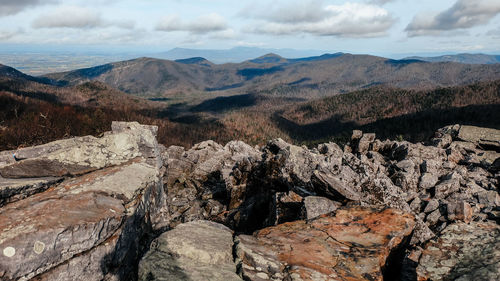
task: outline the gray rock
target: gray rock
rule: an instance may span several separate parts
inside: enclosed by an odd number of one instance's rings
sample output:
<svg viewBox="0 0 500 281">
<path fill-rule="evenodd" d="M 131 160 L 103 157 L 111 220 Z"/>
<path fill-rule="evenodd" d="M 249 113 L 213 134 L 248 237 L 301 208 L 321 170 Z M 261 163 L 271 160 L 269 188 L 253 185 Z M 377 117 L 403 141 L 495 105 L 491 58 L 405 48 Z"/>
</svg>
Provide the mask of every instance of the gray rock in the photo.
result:
<svg viewBox="0 0 500 281">
<path fill-rule="evenodd" d="M 479 193 L 478 196 L 479 203 L 485 206 L 490 207 L 495 207 L 500 206 L 500 196 L 497 191 L 491 190 L 489 191 L 484 191 Z"/>
<path fill-rule="evenodd" d="M 439 209 L 435 210 L 429 214 L 428 214 L 426 218 L 426 222 L 431 226 L 435 225 L 438 222 L 442 215 L 441 214 Z"/>
<path fill-rule="evenodd" d="M 475 143 L 481 146 L 486 148 L 490 147 L 496 150 L 500 150 L 500 130 L 470 126 L 461 126 L 459 130 L 457 138 L 464 141 L 469 142 Z"/>
<path fill-rule="evenodd" d="M 30 148 L 22 149 L 16 151 L 16 157 L 21 160 L 0 168 L 0 174 L 5 178 L 25 178 L 48 177 L 58 177 L 68 175 L 74 176 L 83 174 L 107 167 L 118 165 L 126 162 L 137 157 L 142 157 L 146 159 L 159 159 L 159 151 L 157 151 L 156 130 L 149 126 L 142 126 L 137 123 L 130 123 L 131 129 L 127 131 L 119 126 L 119 131 L 106 134 L 101 138 L 97 138 L 90 136 L 81 137 L 57 141 L 47 144 Z M 156 165 L 161 165 L 161 161 L 153 164 Z M 119 122 L 115 124 L 123 124 Z"/>
<path fill-rule="evenodd" d="M 365 153 L 370 149 L 370 145 L 375 139 L 375 134 L 366 134 L 365 132 L 361 138 L 359 141 L 359 142 L 357 150 L 360 153 Z"/>
<path fill-rule="evenodd" d="M 274 194 L 272 201 L 269 221 L 265 224 L 270 225 L 275 225 L 300 219 L 301 215 L 301 211 L 303 206 L 303 198 L 299 195 L 292 191 L 288 192 L 278 192 Z"/>
<path fill-rule="evenodd" d="M 336 198 L 340 200 L 348 199 L 354 201 L 359 201 L 361 198 L 358 192 L 352 189 L 341 181 L 323 172 L 319 171 L 314 171 L 314 178 L 313 180 L 321 184 L 317 185 L 322 187 L 320 190 L 321 194 L 327 195 L 331 198 Z"/>
<path fill-rule="evenodd" d="M 62 181 L 62 178 L 49 177 L 47 178 L 25 179 L 7 179 L 0 177 L 0 207 L 4 206 L 5 204 L 14 202 L 25 198 L 37 193 L 44 191 L 50 187 Z"/>
<path fill-rule="evenodd" d="M 439 180 L 437 176 L 433 174 L 429 173 L 424 173 L 420 178 L 419 184 L 419 188 L 424 189 L 428 189 L 432 188 L 437 184 Z"/>
<path fill-rule="evenodd" d="M 472 222 L 471 224 L 461 223 L 452 224 L 445 228 L 438 239 L 429 242 L 425 247 L 416 270 L 418 280 L 500 280 L 500 237 L 500 227 L 495 223 L 480 223 Z"/>
<path fill-rule="evenodd" d="M 435 186 L 435 198 L 438 199 L 443 199 L 447 197 L 449 195 L 460 190 L 460 182 L 457 178 L 453 179 L 446 180 L 442 182 Z"/>
<path fill-rule="evenodd" d="M 424 213 L 429 213 L 434 211 L 439 208 L 439 201 L 436 199 L 431 199 L 427 204 L 424 210 Z"/>
<path fill-rule="evenodd" d="M 155 137 L 149 147 L 141 140 L 153 131 L 149 127 L 137 126 L 133 122 L 131 128 L 121 132 L 123 139 L 135 139 L 138 143 L 124 144 L 122 146 L 137 147 L 143 157 L 139 157 L 118 165 L 98 170 L 76 178 L 69 179 L 46 190 L 4 206 L 0 210 L 0 247 L 3 255 L 0 259 L 0 273 L 2 280 L 23 280 L 35 277 L 41 280 L 70 280 L 76 276 L 90 280 L 113 279 L 128 280 L 132 278 L 139 254 L 142 250 L 143 243 L 161 223 L 165 205 L 165 196 L 161 182 L 162 170 L 155 163 L 161 162 L 161 158 L 155 158 L 157 147 Z M 80 142 L 75 140 L 76 147 L 65 147 L 66 151 L 84 154 L 86 146 L 79 146 Z M 115 159 L 124 159 L 129 156 L 116 155 Z M 104 146 L 101 150 L 114 150 Z M 115 142 L 108 145 L 116 146 Z"/>
<path fill-rule="evenodd" d="M 222 280 L 242 280 L 236 273 L 236 265 L 233 261 L 233 238 L 232 231 L 226 227 L 222 225 L 207 221 L 196 221 L 179 225 L 174 229 L 164 233 L 152 242 L 150 249 L 142 259 L 139 265 L 139 280 L 147 281 L 156 280 L 169 280 L 176 281 L 181 280 L 200 281 L 211 280 L 215 281 Z"/>
<path fill-rule="evenodd" d="M 455 221 L 459 220 L 468 223 L 470 223 L 472 220 L 473 211 L 469 203 L 462 201 L 460 202 L 449 202 L 447 205 L 447 214 L 448 220 Z"/>
<path fill-rule="evenodd" d="M 304 199 L 304 208 L 307 219 L 312 219 L 322 215 L 327 214 L 333 212 L 339 208 L 342 205 L 327 198 L 315 196 L 309 196 Z"/>
</svg>

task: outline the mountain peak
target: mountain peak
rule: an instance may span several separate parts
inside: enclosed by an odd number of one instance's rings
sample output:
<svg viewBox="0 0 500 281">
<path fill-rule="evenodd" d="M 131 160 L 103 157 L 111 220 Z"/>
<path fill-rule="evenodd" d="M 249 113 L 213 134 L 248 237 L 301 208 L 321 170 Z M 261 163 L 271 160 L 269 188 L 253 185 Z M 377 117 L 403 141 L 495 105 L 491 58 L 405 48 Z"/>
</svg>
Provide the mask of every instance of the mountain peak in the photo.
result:
<svg viewBox="0 0 500 281">
<path fill-rule="evenodd" d="M 175 60 L 175 62 L 185 64 L 192 64 L 209 66 L 213 65 L 213 63 L 202 57 L 194 57 L 190 58 L 182 59 Z"/>
<path fill-rule="evenodd" d="M 250 60 L 250 62 L 262 64 L 260 63 L 275 63 L 286 62 L 286 59 L 274 53 L 269 53 L 267 54 L 252 60 Z"/>
</svg>

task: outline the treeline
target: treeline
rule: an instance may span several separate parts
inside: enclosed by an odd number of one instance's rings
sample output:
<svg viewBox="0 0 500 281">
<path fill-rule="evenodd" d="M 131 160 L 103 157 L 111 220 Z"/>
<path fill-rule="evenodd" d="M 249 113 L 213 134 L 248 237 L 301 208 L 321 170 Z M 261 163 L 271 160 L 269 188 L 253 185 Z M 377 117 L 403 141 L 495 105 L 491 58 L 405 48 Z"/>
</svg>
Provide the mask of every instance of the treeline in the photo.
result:
<svg viewBox="0 0 500 281">
<path fill-rule="evenodd" d="M 402 138 L 413 141 L 425 141 L 440 127 L 457 123 L 500 128 L 500 80 L 465 86 L 439 89 L 430 91 L 417 91 L 396 89 L 379 86 L 361 91 L 325 98 L 309 102 L 301 102 L 298 98 L 282 97 L 263 93 L 212 99 L 195 106 L 176 105 L 164 108 L 150 107 L 146 104 L 133 107 L 134 101 L 128 100 L 121 106 L 120 99 L 121 95 L 100 84 L 88 84 L 80 86 L 79 91 L 87 93 L 87 98 L 95 98 L 97 102 L 83 102 L 84 106 L 77 104 L 69 105 L 37 98 L 36 91 L 21 94 L 0 90 L 0 151 L 45 143 L 63 138 L 86 135 L 98 135 L 110 130 L 112 121 L 137 121 L 144 124 L 150 124 L 159 126 L 159 142 L 165 145 L 180 145 L 188 148 L 199 142 L 210 139 L 223 144 L 231 140 L 242 140 L 252 145 L 265 143 L 270 139 L 278 137 L 299 144 L 313 145 L 321 142 L 336 141 L 341 143 L 347 141 L 354 129 L 377 133 L 381 138 Z"/>
<path fill-rule="evenodd" d="M 162 119 L 146 116 L 137 111 L 131 110 L 115 110 L 107 108 L 89 108 L 53 103 L 28 97 L 22 97 L 6 92 L 0 91 L 0 150 L 10 150 L 28 146 L 37 145 L 64 138 L 76 136 L 91 135 L 98 136 L 104 132 L 110 130 L 112 121 L 137 121 L 144 124 L 158 125 L 159 129 L 158 138 L 160 143 L 167 145 L 179 145 L 187 147 L 207 139 L 213 139 L 220 142 L 226 142 L 230 140 L 230 136 L 226 132 L 223 125 L 217 122 L 203 122 L 196 124 L 181 124 L 172 122 L 167 119 Z"/>
<path fill-rule="evenodd" d="M 438 128 L 448 125 L 457 123 L 500 128 L 500 81 L 493 81 L 464 86 L 444 88 L 428 91 L 421 91 L 394 89 L 385 87 L 376 87 L 361 91 L 326 98 L 301 104 L 273 116 L 279 128 L 297 142 L 309 144 L 332 139 L 345 140 L 354 128 L 376 133 L 382 137 L 394 138 L 401 137 L 413 141 L 426 141 Z"/>
</svg>

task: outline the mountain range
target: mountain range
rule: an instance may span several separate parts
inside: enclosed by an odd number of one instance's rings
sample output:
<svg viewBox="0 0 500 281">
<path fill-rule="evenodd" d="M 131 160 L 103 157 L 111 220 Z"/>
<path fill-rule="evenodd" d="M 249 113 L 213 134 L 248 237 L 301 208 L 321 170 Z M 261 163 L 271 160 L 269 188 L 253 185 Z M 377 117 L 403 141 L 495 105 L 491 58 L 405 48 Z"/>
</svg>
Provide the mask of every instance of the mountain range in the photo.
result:
<svg viewBox="0 0 500 281">
<path fill-rule="evenodd" d="M 209 49 L 199 49 L 179 48 L 175 48 L 168 51 L 150 55 L 153 57 L 162 59 L 173 60 L 183 59 L 195 57 L 202 57 L 217 64 L 230 63 L 237 63 L 253 59 L 269 53 L 275 53 L 281 56 L 291 58 L 296 58 L 316 56 L 326 52 L 315 50 L 278 49 L 251 47 L 244 47 L 240 46 L 225 50 Z"/>
<path fill-rule="evenodd" d="M 415 56 L 404 58 L 410 60 L 418 60 L 430 62 L 454 62 L 468 64 L 495 64 L 500 63 L 500 55 L 473 54 L 468 54 L 464 53 L 464 54 L 451 55 L 447 55 L 431 57 L 425 57 Z"/>
<path fill-rule="evenodd" d="M 377 85 L 383 85 L 407 89 L 427 89 L 468 84 L 484 80 L 490 80 L 500 77 L 500 65 L 468 64 L 449 62 L 430 63 L 419 60 L 393 60 L 374 56 L 338 53 L 312 57 L 293 59 L 284 58 L 275 54 L 270 54 L 240 63 L 215 64 L 201 57 L 174 61 L 149 58 L 142 58 L 60 73 L 49 74 L 44 77 L 49 79 L 60 85 L 75 85 L 90 81 L 98 81 L 133 95 L 151 98 L 167 98 L 173 95 L 192 95 L 199 96 L 204 93 L 216 93 L 226 95 L 265 91 L 280 92 L 286 95 L 305 96 L 312 92 L 322 96 L 349 92 Z"/>
<path fill-rule="evenodd" d="M 0 147 L 14 149 L 20 145 L 30 145 L 42 143 L 68 136 L 103 133 L 113 120 L 136 121 L 159 126 L 159 140 L 166 145 L 182 145 L 188 147 L 203 140 L 212 139 L 222 143 L 235 139 L 240 139 L 252 144 L 262 144 L 273 137 L 307 145 L 334 139 L 341 141 L 348 137 L 353 129 L 366 129 L 385 137 L 401 137 L 415 141 L 425 141 L 437 128 L 456 123 L 499 128 L 500 110 L 500 64 L 468 64 L 453 62 L 426 62 L 415 59 L 393 60 L 374 56 L 339 53 L 301 58 L 287 58 L 271 53 L 239 63 L 216 64 L 202 57 L 195 57 L 173 61 L 151 58 L 141 58 L 37 77 L 24 74 L 11 67 L 0 65 Z"/>
</svg>

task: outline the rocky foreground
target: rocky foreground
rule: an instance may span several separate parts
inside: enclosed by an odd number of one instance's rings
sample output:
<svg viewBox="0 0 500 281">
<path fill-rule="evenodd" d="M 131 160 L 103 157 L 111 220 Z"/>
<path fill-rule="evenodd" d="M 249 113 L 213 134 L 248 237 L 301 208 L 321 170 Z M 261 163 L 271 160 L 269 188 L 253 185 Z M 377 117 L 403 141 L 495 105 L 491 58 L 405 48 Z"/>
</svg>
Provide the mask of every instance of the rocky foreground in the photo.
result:
<svg viewBox="0 0 500 281">
<path fill-rule="evenodd" d="M 175 146 L 164 148 L 156 142 L 156 127 L 114 121 L 111 131 L 100 138 L 82 137 L 58 141 L 44 145 L 0 153 L 0 280 L 304 280 L 500 280 L 500 130 L 455 125 L 439 130 L 429 145 L 377 140 L 375 135 L 354 131 L 350 144 L 342 148 L 333 143 L 322 144 L 313 149 L 295 146 L 278 139 L 261 148 L 234 141 L 223 146 L 208 140 L 188 150 Z"/>
</svg>

